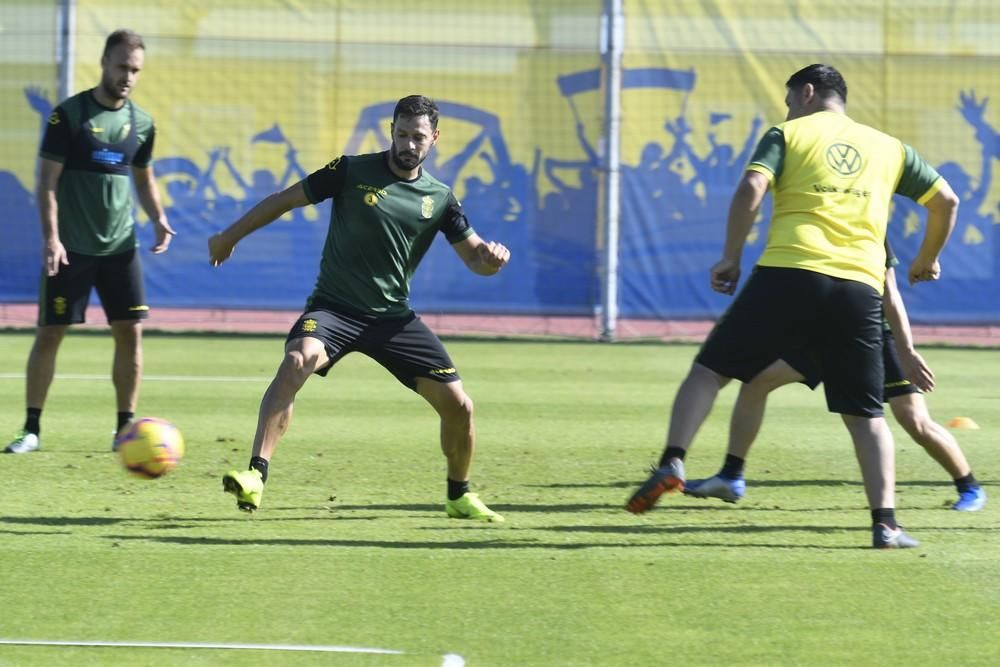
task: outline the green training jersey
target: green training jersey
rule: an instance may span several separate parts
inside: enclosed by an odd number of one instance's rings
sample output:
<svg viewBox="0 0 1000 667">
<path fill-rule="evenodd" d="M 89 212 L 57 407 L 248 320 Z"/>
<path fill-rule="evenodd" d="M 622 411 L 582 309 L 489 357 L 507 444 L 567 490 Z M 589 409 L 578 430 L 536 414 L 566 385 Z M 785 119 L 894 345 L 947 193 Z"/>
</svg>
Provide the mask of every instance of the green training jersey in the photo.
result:
<svg viewBox="0 0 1000 667">
<path fill-rule="evenodd" d="M 120 109 L 110 109 L 100 105 L 89 89 L 62 102 L 49 117 L 40 151 L 41 157 L 64 164 L 57 188 L 58 226 L 60 239 L 67 250 L 85 255 L 109 255 L 126 251 L 137 246 L 134 228 L 132 188 L 129 170 L 131 166 L 146 168 L 151 162 L 155 131 L 152 117 L 127 99 Z"/>
<path fill-rule="evenodd" d="M 774 126 L 762 137 L 747 169 L 759 172 L 771 179 L 774 207 L 766 247 L 757 264 L 764 266 L 800 268 L 869 284 L 880 293 L 884 290 L 885 262 L 884 245 L 892 195 L 897 192 L 923 204 L 940 189 L 940 176 L 913 149 L 891 136 L 854 121 L 842 113 L 819 112 Z"/>
<path fill-rule="evenodd" d="M 345 306 L 375 316 L 395 317 L 409 313 L 409 290 L 413 273 L 439 231 L 454 245 L 474 234 L 459 204 L 448 187 L 421 169 L 419 177 L 411 181 L 400 180 L 388 167 L 388 152 L 340 157 L 304 179 L 303 184 L 308 200 L 315 204 L 332 197 L 333 208 L 316 285 L 307 305 L 326 303 Z"/>
</svg>

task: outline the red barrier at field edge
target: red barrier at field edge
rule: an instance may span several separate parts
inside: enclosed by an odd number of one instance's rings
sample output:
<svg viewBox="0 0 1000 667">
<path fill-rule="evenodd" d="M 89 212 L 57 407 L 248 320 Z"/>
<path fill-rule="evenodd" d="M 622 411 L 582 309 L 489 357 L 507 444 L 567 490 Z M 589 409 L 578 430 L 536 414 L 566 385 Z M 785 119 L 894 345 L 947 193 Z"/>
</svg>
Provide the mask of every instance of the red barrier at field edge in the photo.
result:
<svg viewBox="0 0 1000 667">
<path fill-rule="evenodd" d="M 422 312 L 420 317 L 439 334 L 445 336 L 532 337 L 595 339 L 599 337 L 600 323 L 599 318 L 551 316 L 437 314 Z M 285 334 L 299 315 L 299 311 L 222 309 L 218 308 L 196 309 L 155 308 L 144 324 L 147 330 L 181 332 Z M 615 339 L 622 340 L 656 340 L 682 342 L 701 342 L 714 324 L 706 320 L 619 320 Z M 938 344 L 983 347 L 1000 347 L 1000 326 L 972 326 L 912 325 L 913 333 L 918 345 Z M 35 326 L 37 307 L 33 304 L 0 304 L 0 329 L 30 329 Z M 95 329 L 106 328 L 103 311 L 96 305 L 87 310 L 87 323 L 80 328 Z"/>
</svg>

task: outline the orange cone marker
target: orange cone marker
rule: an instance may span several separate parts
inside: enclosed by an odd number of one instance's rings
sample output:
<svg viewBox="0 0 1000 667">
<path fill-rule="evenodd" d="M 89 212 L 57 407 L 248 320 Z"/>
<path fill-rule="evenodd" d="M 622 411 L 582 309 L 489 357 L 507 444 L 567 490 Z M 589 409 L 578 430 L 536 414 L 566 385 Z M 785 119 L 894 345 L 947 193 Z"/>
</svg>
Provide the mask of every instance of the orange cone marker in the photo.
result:
<svg viewBox="0 0 1000 667">
<path fill-rule="evenodd" d="M 947 427 L 955 429 L 974 430 L 978 430 L 981 428 L 972 418 L 959 416 L 952 419 L 947 423 Z"/>
</svg>

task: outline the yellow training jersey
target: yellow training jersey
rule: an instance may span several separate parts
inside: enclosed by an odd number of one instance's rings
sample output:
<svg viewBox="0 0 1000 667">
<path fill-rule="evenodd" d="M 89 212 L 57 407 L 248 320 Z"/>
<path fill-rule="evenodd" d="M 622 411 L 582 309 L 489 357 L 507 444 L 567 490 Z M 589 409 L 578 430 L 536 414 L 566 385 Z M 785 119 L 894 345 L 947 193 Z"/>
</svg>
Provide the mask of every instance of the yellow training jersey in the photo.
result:
<svg viewBox="0 0 1000 667">
<path fill-rule="evenodd" d="M 747 169 L 762 173 L 770 179 L 773 195 L 773 213 L 766 247 L 758 262 L 761 266 L 799 268 L 868 284 L 881 293 L 884 283 L 886 260 L 884 245 L 892 195 L 898 192 L 920 203 L 926 202 L 940 187 L 940 176 L 909 147 L 894 137 L 854 121 L 844 114 L 824 111 L 782 123 L 770 129 L 758 145 Z"/>
</svg>

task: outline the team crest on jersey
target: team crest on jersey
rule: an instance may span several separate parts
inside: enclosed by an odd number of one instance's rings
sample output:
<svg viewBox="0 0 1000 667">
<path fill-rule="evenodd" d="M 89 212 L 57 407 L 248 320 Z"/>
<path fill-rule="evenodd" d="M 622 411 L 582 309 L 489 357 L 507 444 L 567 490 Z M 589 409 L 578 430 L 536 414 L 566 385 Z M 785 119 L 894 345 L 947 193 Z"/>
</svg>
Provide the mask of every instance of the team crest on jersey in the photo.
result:
<svg viewBox="0 0 1000 667">
<path fill-rule="evenodd" d="M 131 129 L 131 126 L 129 122 L 123 124 L 118 132 L 117 136 L 110 141 L 118 142 L 123 141 L 128 135 Z"/>
<path fill-rule="evenodd" d="M 67 300 L 63 297 L 56 297 L 53 301 L 53 311 L 58 315 L 64 315 L 67 310 Z"/>
<path fill-rule="evenodd" d="M 317 327 L 317 321 L 314 319 L 307 319 L 302 322 L 301 326 L 301 330 L 304 332 L 311 333 L 316 331 Z"/>
<path fill-rule="evenodd" d="M 434 208 L 434 202 L 431 196 L 427 196 L 422 197 L 421 214 L 424 219 L 430 219 L 432 216 Z"/>
<path fill-rule="evenodd" d="M 58 112 L 53 112 L 48 119 L 48 125 L 56 125 L 60 123 L 60 118 Z"/>
<path fill-rule="evenodd" d="M 373 192 L 366 192 L 363 197 L 363 201 L 369 206 L 374 206 L 378 204 L 379 199 L 377 195 Z"/>
<path fill-rule="evenodd" d="M 863 159 L 860 152 L 854 146 L 844 143 L 834 143 L 827 148 L 826 153 L 826 160 L 829 167 L 838 174 L 842 176 L 849 176 L 858 172 L 862 168 Z"/>
</svg>

